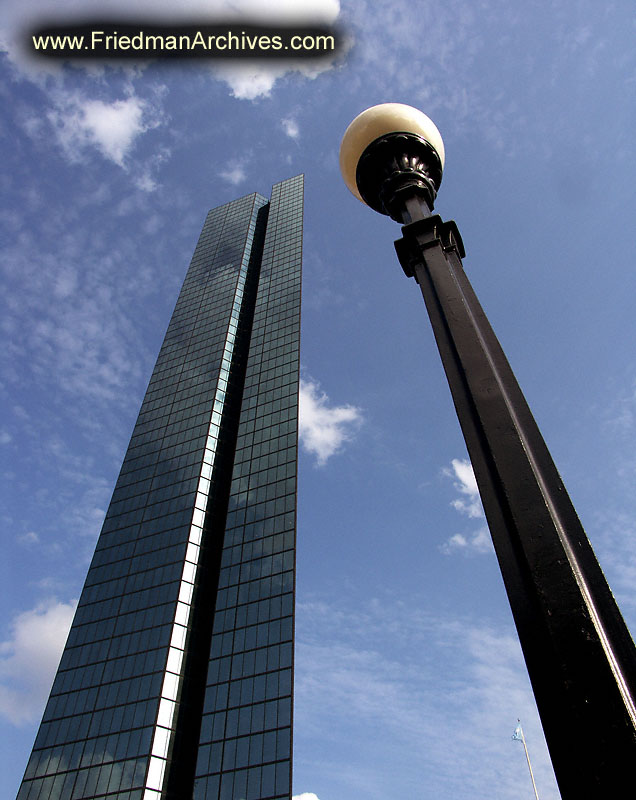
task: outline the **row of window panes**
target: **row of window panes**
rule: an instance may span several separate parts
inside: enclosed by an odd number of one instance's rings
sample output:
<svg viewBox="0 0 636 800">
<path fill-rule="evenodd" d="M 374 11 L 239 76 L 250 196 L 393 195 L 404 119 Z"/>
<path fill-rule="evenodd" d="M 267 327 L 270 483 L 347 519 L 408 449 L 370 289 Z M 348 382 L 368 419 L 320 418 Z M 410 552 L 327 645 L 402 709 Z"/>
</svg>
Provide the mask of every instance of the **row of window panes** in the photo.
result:
<svg viewBox="0 0 636 800">
<path fill-rule="evenodd" d="M 188 326 L 195 325 L 201 302 L 211 303 L 219 309 L 230 306 L 236 287 L 239 270 L 238 263 L 239 259 L 235 259 L 234 264 L 210 265 L 186 278 L 178 297 L 167 331 L 165 341 L 169 342 L 178 331 L 188 330 Z M 237 255 L 241 255 L 240 250 Z"/>
<path fill-rule="evenodd" d="M 258 601 L 254 603 L 236 606 L 224 610 L 217 608 L 214 619 L 214 634 L 240 629 L 238 628 L 261 624 L 293 615 L 293 596 L 290 592 L 276 597 Z"/>
<path fill-rule="evenodd" d="M 273 285 L 269 287 L 267 292 L 263 291 L 259 293 L 255 306 L 255 321 L 261 321 L 264 315 L 269 316 L 278 311 L 293 310 L 298 310 L 300 303 L 300 281 L 294 281 L 295 287 L 291 284 L 286 282 L 282 283 L 282 289 L 278 286 L 282 281 L 276 281 Z"/>
<path fill-rule="evenodd" d="M 236 527 L 227 530 L 225 538 L 225 545 L 227 549 L 238 546 L 243 546 L 243 554 L 268 553 L 291 549 L 295 546 L 295 529 L 283 530 L 282 526 L 287 515 L 283 515 L 279 517 L 270 518 L 259 523 Z M 268 523 L 277 521 L 281 523 L 274 530 L 272 535 L 264 535 L 256 532 L 263 522 Z"/>
<path fill-rule="evenodd" d="M 191 365 L 187 362 L 169 370 L 163 370 L 155 379 L 151 381 L 147 389 L 145 400 L 149 399 L 147 405 L 142 407 L 142 416 L 140 424 L 143 425 L 149 421 L 153 422 L 159 415 L 155 414 L 148 419 L 148 404 L 160 394 L 167 397 L 172 394 L 183 389 L 187 385 L 192 385 L 192 380 L 199 384 L 202 377 L 208 378 L 218 375 L 221 352 L 207 355 L 195 365 Z M 170 412 L 164 411 L 164 414 Z"/>
<path fill-rule="evenodd" d="M 265 340 L 261 346 L 261 353 L 269 359 L 286 356 L 294 352 L 298 349 L 298 341 L 291 337 L 281 337 L 281 342 L 265 341 L 269 337 L 264 337 Z"/>
<path fill-rule="evenodd" d="M 293 381 L 289 381 L 286 385 L 274 388 L 267 393 L 259 391 L 257 384 L 252 384 L 246 388 L 243 394 L 243 402 L 247 406 L 257 402 L 261 404 L 281 400 L 287 400 L 281 407 L 287 407 L 290 405 L 298 403 L 298 387 Z"/>
<path fill-rule="evenodd" d="M 262 429 L 272 427 L 279 427 L 281 433 L 289 432 L 291 429 L 289 426 L 286 430 L 282 427 L 286 423 L 292 423 L 292 427 L 296 424 L 298 411 L 295 406 L 273 412 L 266 409 L 264 404 L 259 404 L 250 409 L 246 410 L 241 416 L 241 422 L 239 428 L 239 435 L 257 429 Z"/>
<path fill-rule="evenodd" d="M 138 759 L 75 771 L 26 783 L 21 790 L 16 800 L 57 800 L 69 798 L 80 800 L 84 798 L 98 798 L 109 794 L 113 800 L 121 800 L 125 796 L 119 793 L 114 797 L 112 793 L 142 785 L 146 768 L 146 759 Z M 130 798 L 140 798 L 140 793 L 130 792 Z"/>
<path fill-rule="evenodd" d="M 170 472 L 156 477 L 152 476 L 138 482 L 117 486 L 110 504 L 130 502 L 135 498 L 142 496 L 147 497 L 146 504 L 162 500 L 171 499 L 181 494 L 191 494 L 196 491 L 198 483 L 198 474 L 185 479 L 175 471 Z M 128 507 L 121 506 L 118 511 L 127 511 L 133 509 L 132 505 Z"/>
<path fill-rule="evenodd" d="M 138 457 L 134 459 L 127 457 L 124 461 L 117 483 L 118 487 L 123 486 L 153 477 L 183 470 L 185 478 L 192 477 L 198 473 L 203 453 L 193 451 L 178 458 L 172 457 L 163 462 L 158 462 L 158 455 Z"/>
<path fill-rule="evenodd" d="M 276 244 L 264 253 L 262 261 L 262 273 L 270 288 L 274 289 L 281 282 L 293 276 L 299 277 L 302 269 L 302 243 L 288 240 L 284 243 Z M 263 283 L 264 288 L 267 283 Z"/>
<path fill-rule="evenodd" d="M 276 765 L 271 764 L 261 767 L 255 767 L 207 777 L 200 777 L 195 782 L 193 800 L 213 800 L 231 798 L 241 798 L 241 800 L 284 800 L 289 797 L 289 762 L 280 762 Z"/>
<path fill-rule="evenodd" d="M 115 682 L 51 697 L 43 719 L 47 722 L 54 719 L 81 714 L 91 711 L 96 711 L 121 705 L 128 705 L 158 697 L 160 693 L 163 677 L 162 671 L 151 674 Z"/>
<path fill-rule="evenodd" d="M 280 272 L 280 267 L 286 270 L 291 270 L 301 262 L 302 252 L 302 239 L 294 233 L 283 231 L 278 231 L 275 236 L 268 241 L 264 253 L 263 262 L 270 268 L 272 276 L 277 277 L 277 272 Z"/>
<path fill-rule="evenodd" d="M 197 405 L 196 397 L 187 397 L 175 404 L 173 396 L 168 395 L 154 398 L 145 397 L 142 405 L 140 414 L 150 414 L 155 413 L 158 409 L 167 408 L 169 413 L 175 412 L 176 413 L 187 411 Z M 202 397 L 198 403 L 203 407 L 208 401 L 206 397 Z"/>
<path fill-rule="evenodd" d="M 290 758 L 290 729 L 285 728 L 264 733 L 256 734 L 205 745 L 199 747 L 196 769 L 196 775 L 201 776 L 226 770 L 230 770 L 274 762 Z"/>
<path fill-rule="evenodd" d="M 269 501 L 273 501 L 295 492 L 296 486 L 295 478 L 289 478 L 281 480 L 242 492 L 230 495 L 230 509 L 233 510 L 247 506 L 256 505 Z M 284 506 L 280 506 L 286 510 L 291 510 Z"/>
<path fill-rule="evenodd" d="M 232 292 L 224 292 L 223 296 L 213 295 L 211 297 L 203 296 L 176 311 L 171 320 L 166 336 L 165 343 L 170 345 L 175 337 L 182 340 L 182 347 L 187 342 L 189 351 L 192 355 L 192 340 L 184 335 L 185 332 L 192 334 L 199 334 L 202 322 L 212 328 L 213 332 L 206 344 L 212 345 L 217 344 L 218 338 L 226 330 L 231 310 L 237 294 L 234 288 Z M 199 349 L 195 347 L 194 353 Z"/>
<path fill-rule="evenodd" d="M 108 661 L 58 672 L 53 687 L 53 692 L 61 692 L 76 691 L 93 686 L 99 686 L 103 682 L 154 672 L 165 667 L 166 651 L 164 647 L 138 654 L 112 659 Z"/>
<path fill-rule="evenodd" d="M 239 521 L 228 519 L 226 527 L 226 546 L 230 546 L 235 543 L 245 541 L 252 541 L 286 531 L 295 531 L 295 514 L 293 512 L 268 517 L 257 520 Z"/>
<path fill-rule="evenodd" d="M 280 376 L 273 378 L 264 379 L 257 375 L 252 377 L 247 388 L 252 395 L 256 389 L 257 396 L 262 397 L 267 396 L 266 393 L 272 391 L 287 394 L 291 388 L 291 392 L 298 393 L 298 387 L 299 372 L 292 370 Z"/>
<path fill-rule="evenodd" d="M 266 353 L 274 357 L 298 349 L 299 345 L 299 337 L 292 333 L 288 333 L 284 334 L 276 330 L 261 335 L 252 337 L 251 350 L 254 358 L 260 352 L 261 356 Z"/>
<path fill-rule="evenodd" d="M 234 527 L 245 523 L 249 523 L 284 514 L 287 512 L 291 513 L 295 512 L 295 499 L 294 495 L 290 495 L 283 498 L 278 498 L 274 500 L 229 511 L 227 517 L 227 523 L 228 527 Z"/>
<path fill-rule="evenodd" d="M 243 652 L 234 653 L 230 655 L 210 660 L 208 668 L 207 685 L 210 686 L 214 684 L 237 680 L 257 675 L 291 668 L 293 660 L 293 641 L 288 641 L 280 644 Z M 236 713 L 228 713 L 228 736 L 238 735 L 235 728 L 229 723 L 236 724 Z M 256 729 L 248 728 L 239 732 L 246 733 Z"/>
<path fill-rule="evenodd" d="M 270 442 L 267 442 L 267 447 L 262 444 L 246 446 L 237 451 L 235 459 L 235 471 L 232 473 L 237 477 L 257 471 L 257 466 L 264 466 L 269 463 L 281 465 L 290 461 L 295 464 L 297 452 L 295 437 L 287 447 L 279 447 L 281 448 L 270 447 Z"/>
<path fill-rule="evenodd" d="M 60 666 L 64 669 L 71 669 L 77 667 L 130 655 L 169 645 L 172 627 L 168 625 L 164 625 L 114 637 L 110 639 L 88 644 L 80 647 L 65 649 Z"/>
<path fill-rule="evenodd" d="M 291 323 L 298 314 L 299 310 L 299 305 L 295 302 L 284 302 L 286 303 L 277 304 L 275 308 L 268 308 L 266 314 L 261 315 L 259 319 L 255 318 L 254 332 L 258 334 L 260 328 L 266 326 L 273 326 L 279 330 L 287 323 Z"/>
<path fill-rule="evenodd" d="M 242 450 L 236 452 L 233 477 L 239 477 L 254 472 L 273 467 L 281 466 L 290 462 L 295 464 L 297 459 L 297 452 L 294 442 L 294 446 L 274 451 L 251 459 L 250 455 Z"/>
<path fill-rule="evenodd" d="M 216 375 L 211 375 L 207 381 L 199 381 L 194 383 L 186 382 L 175 391 L 172 396 L 172 400 L 176 403 L 186 401 L 186 405 L 202 402 L 213 393 L 216 383 Z M 146 397 L 150 402 L 160 397 L 164 399 L 165 395 L 161 392 L 156 392 L 152 391 L 147 393 Z M 204 397 L 199 396 L 204 394 Z"/>
<path fill-rule="evenodd" d="M 227 632 L 213 635 L 211 649 L 211 656 L 215 658 L 235 653 L 267 647 L 293 640 L 293 617 L 288 617 L 253 626 L 233 629 Z"/>
<path fill-rule="evenodd" d="M 277 595 L 293 592 L 294 582 L 294 576 L 292 570 L 245 583 L 237 584 L 220 589 L 218 593 L 221 597 L 221 592 L 225 592 L 223 607 L 255 602 L 264 599 L 268 599 Z"/>
<path fill-rule="evenodd" d="M 185 544 L 177 542 L 161 550 L 148 551 L 136 554 L 132 558 L 121 561 L 116 561 L 96 567 L 92 567 L 88 574 L 85 586 L 89 587 L 104 581 L 112 581 L 125 576 L 131 578 L 131 586 L 135 576 L 150 570 L 157 570 L 175 563 L 182 563 L 185 556 Z"/>
<path fill-rule="evenodd" d="M 119 761 L 149 754 L 153 728 L 148 727 L 113 734 L 107 737 L 99 737 L 95 739 L 83 740 L 63 746 L 34 751 L 25 772 L 25 778 L 30 779 L 77 769 L 81 767 L 95 766 L 106 762 Z"/>
<path fill-rule="evenodd" d="M 207 373 L 181 378 L 176 386 L 171 386 L 149 389 L 148 396 L 152 398 L 158 395 L 163 394 L 168 390 L 172 393 L 176 401 L 192 396 L 197 390 L 202 391 L 206 389 L 211 392 L 214 390 L 219 370 L 218 365 L 213 366 Z"/>
<path fill-rule="evenodd" d="M 293 282 L 279 282 L 270 289 L 267 308 L 269 314 L 280 311 L 287 311 L 291 310 L 298 312 L 300 308 L 301 298 L 299 281 Z"/>
<path fill-rule="evenodd" d="M 266 376 L 257 372 L 247 377 L 245 383 L 246 394 L 250 397 L 256 395 L 259 399 L 259 403 L 267 391 L 277 391 L 282 395 L 289 394 L 291 390 L 295 395 L 298 391 L 298 375 L 299 371 L 297 366 L 294 368 L 279 371 L 281 372 L 272 376 L 271 374 Z"/>
<path fill-rule="evenodd" d="M 242 406 L 242 418 L 248 419 L 254 416 L 262 417 L 268 414 L 277 413 L 296 415 L 298 406 L 298 397 L 295 392 L 289 391 L 286 397 L 282 397 L 277 399 L 270 398 L 269 400 L 264 397 L 257 395 L 252 395 L 246 399 Z M 289 419 L 288 415 L 285 419 Z"/>
<path fill-rule="evenodd" d="M 209 361 L 213 361 L 214 352 L 219 350 L 219 339 L 225 340 L 225 335 L 227 331 L 227 316 L 229 312 L 229 307 L 218 320 L 208 316 L 203 316 L 195 322 L 191 321 L 187 337 L 180 330 L 178 340 L 172 343 L 167 339 L 159 354 L 149 386 L 153 390 L 158 380 L 178 374 L 182 366 L 187 366 L 191 360 L 207 357 Z"/>
<path fill-rule="evenodd" d="M 246 562 L 242 562 L 228 567 L 223 567 L 219 574 L 219 588 L 225 588 L 236 584 L 259 580 L 293 568 L 293 551 L 283 551 L 283 552 Z"/>
<path fill-rule="evenodd" d="M 207 688 L 204 707 L 204 713 L 209 713 L 247 705 L 252 705 L 252 730 L 261 731 L 291 725 L 291 696 L 278 693 L 278 676 L 282 673 L 290 673 L 290 669 L 267 673 L 256 677 L 212 685 Z M 241 702 L 241 698 L 254 697 L 254 683 L 258 681 L 260 694 L 260 684 L 265 684 L 267 695 L 267 678 L 271 676 L 270 692 L 277 694 L 277 699 L 268 699 L 264 701 L 251 701 Z M 285 678 L 283 682 L 284 686 L 292 683 Z"/>
<path fill-rule="evenodd" d="M 246 469 L 244 475 L 233 479 L 231 487 L 231 494 L 233 495 L 250 490 L 286 479 L 295 478 L 296 474 L 296 464 L 294 460 L 277 467 L 273 467 L 259 471 L 255 469 L 255 464 L 252 464 L 251 470 Z"/>
<path fill-rule="evenodd" d="M 262 450 L 256 454 L 261 455 L 270 452 L 274 450 L 295 445 L 296 439 L 296 420 L 265 428 L 259 428 L 252 433 L 247 433 L 238 437 L 236 446 L 240 449 L 252 446 L 261 446 Z"/>
<path fill-rule="evenodd" d="M 264 538 L 257 538 L 243 542 L 242 536 L 246 535 L 244 530 L 232 529 L 232 535 L 228 535 L 221 562 L 223 568 L 234 564 L 243 563 L 269 555 L 293 549 L 294 543 L 294 531 L 286 531 Z M 238 539 L 241 544 L 233 544 Z"/>
<path fill-rule="evenodd" d="M 192 506 L 185 506 L 180 510 L 181 504 L 171 500 L 172 505 L 169 511 L 168 504 L 162 514 L 155 513 L 159 504 L 147 507 L 143 506 L 134 510 L 116 515 L 109 512 L 104 523 L 103 530 L 108 531 L 130 527 L 143 520 L 150 523 L 154 519 L 161 520 L 156 531 L 176 527 L 182 522 L 185 522 L 192 513 Z M 187 443 L 182 446 L 187 450 L 196 449 L 191 444 Z M 196 450 L 203 455 L 203 442 Z M 164 525 L 164 521 L 168 522 L 168 525 Z M 151 509 L 146 512 L 146 508 Z"/>
<path fill-rule="evenodd" d="M 236 680 L 261 674 L 291 668 L 293 661 L 293 643 L 291 640 L 282 643 L 244 652 L 236 652 L 229 656 L 222 657 L 209 662 L 207 685 L 231 680 Z M 231 668 L 228 666 L 231 660 Z"/>
<path fill-rule="evenodd" d="M 210 392 L 204 394 L 188 396 L 176 402 L 171 396 L 160 397 L 153 399 L 146 398 L 143 403 L 141 413 L 145 415 L 155 413 L 159 409 L 168 409 L 162 414 L 166 414 L 174 415 L 176 419 L 181 414 L 187 415 L 202 412 L 209 406 L 210 400 Z"/>
<path fill-rule="evenodd" d="M 130 596 L 128 604 L 132 610 L 134 602 L 143 595 L 142 590 L 148 590 L 153 587 L 149 594 L 151 598 L 155 598 L 155 605 L 172 600 L 174 576 L 179 572 L 180 564 L 172 565 L 155 570 L 152 570 L 132 576 L 90 586 L 86 586 L 82 594 L 82 600 L 86 603 L 91 603 L 122 595 L 122 608 L 125 600 Z"/>
<path fill-rule="evenodd" d="M 119 558 L 131 558 L 133 553 L 137 555 L 153 551 L 158 551 L 170 546 L 186 545 L 188 537 L 188 528 L 181 528 L 174 530 L 168 530 L 146 535 L 142 525 L 138 534 L 126 544 L 119 544 L 100 550 L 96 554 L 106 553 L 106 559 L 109 563 L 114 562 Z"/>
<path fill-rule="evenodd" d="M 258 348 L 267 345 L 269 341 L 269 337 L 273 338 L 277 336 L 282 336 L 291 335 L 299 337 L 300 329 L 300 319 L 298 314 L 294 312 L 286 322 L 270 327 L 266 319 L 261 320 L 258 327 L 253 329 L 251 340 L 251 347 L 256 353 Z"/>
<path fill-rule="evenodd" d="M 293 494 L 296 488 L 295 478 L 290 478 L 266 485 L 230 496 L 230 502 L 229 509 L 234 510 L 249 506 L 255 506 L 267 502 L 274 501 Z M 279 507 L 284 510 L 290 510 L 286 502 Z M 264 516 L 271 516 L 269 513 Z"/>
<path fill-rule="evenodd" d="M 143 522 L 136 522 L 126 527 L 110 529 L 110 519 L 105 520 L 103 531 L 98 541 L 100 550 L 121 545 L 125 545 L 142 538 L 163 535 L 170 533 L 174 538 L 164 540 L 166 544 L 182 541 L 184 528 L 187 537 L 187 530 L 191 521 L 191 516 L 173 515 L 176 519 L 174 526 L 169 525 L 170 520 L 164 520 L 154 519 Z M 117 523 L 118 519 L 114 519 L 113 526 Z"/>
<path fill-rule="evenodd" d="M 195 494 L 192 490 L 192 480 L 187 484 L 176 484 L 158 489 L 143 492 L 111 503 L 108 510 L 109 519 L 125 513 L 147 509 L 144 519 L 151 519 L 160 514 L 178 511 L 189 506 L 193 507 Z"/>
<path fill-rule="evenodd" d="M 156 717 L 158 700 L 154 700 L 119 706 L 102 711 L 82 714 L 64 718 L 51 723 L 43 722 L 39 730 L 36 740 L 36 748 L 42 748 L 65 744 L 98 736 L 119 733 L 125 730 L 153 725 Z"/>
<path fill-rule="evenodd" d="M 266 320 L 262 320 L 258 329 L 253 330 L 251 341 L 251 345 L 256 352 L 257 347 L 266 345 L 271 341 L 280 336 L 292 335 L 299 339 L 300 327 L 300 318 L 298 313 L 294 313 L 285 323 L 272 327 L 268 327 Z"/>
<path fill-rule="evenodd" d="M 252 715 L 252 730 L 257 731 L 272 727 L 280 727 L 280 718 L 277 726 L 269 725 L 265 710 L 271 702 L 281 698 L 291 698 L 291 668 L 275 670 L 226 682 L 207 685 L 204 706 L 204 713 L 209 713 L 226 709 L 264 704 L 264 715 L 261 728 L 258 720 Z"/>
<path fill-rule="evenodd" d="M 149 628 L 170 623 L 174 616 L 175 607 L 173 603 L 163 603 L 123 614 L 119 613 L 113 616 L 93 620 L 80 624 L 74 623 L 67 641 L 67 648 L 102 640 L 117 635 L 127 634 Z"/>
<path fill-rule="evenodd" d="M 212 358 L 214 354 L 222 352 L 223 343 L 225 339 L 226 329 L 221 329 L 214 335 L 209 337 L 204 346 L 193 348 L 190 342 L 179 347 L 162 348 L 157 359 L 152 375 L 151 382 L 164 376 L 167 371 L 177 369 L 186 364 L 208 357 Z"/>
<path fill-rule="evenodd" d="M 290 349 L 288 351 L 276 356 L 272 355 L 268 352 L 263 354 L 264 357 L 257 363 L 252 362 L 248 370 L 248 374 L 252 375 L 255 371 L 259 371 L 261 375 L 266 374 L 268 370 L 279 369 L 293 362 L 295 367 L 298 361 L 298 351 L 296 348 Z"/>
<path fill-rule="evenodd" d="M 127 621 L 127 615 L 132 614 L 149 614 L 148 619 L 155 619 L 154 614 L 170 616 L 168 609 L 158 612 L 153 611 L 171 603 L 156 604 L 156 593 L 154 589 L 147 589 L 139 592 L 128 594 L 124 596 L 116 596 L 98 602 L 90 601 L 84 602 L 84 597 L 88 597 L 88 591 L 83 594 L 82 601 L 76 613 L 72 630 L 85 624 L 94 624 L 111 618 L 120 617 L 122 621 L 118 624 L 124 627 L 129 625 L 137 627 L 142 621 L 135 617 L 137 624 Z"/>
<path fill-rule="evenodd" d="M 176 365 L 161 370 L 154 375 L 149 384 L 148 389 L 152 391 L 161 390 L 178 386 L 180 382 L 194 377 L 198 377 L 212 369 L 217 368 L 218 362 L 222 353 L 222 349 L 216 352 L 207 354 L 201 357 L 186 360 Z"/>
<path fill-rule="evenodd" d="M 299 330 L 299 315 L 298 308 L 290 304 L 290 307 L 282 310 L 278 309 L 268 315 L 262 315 L 259 320 L 255 318 L 255 323 L 253 328 L 252 345 L 256 351 L 258 346 L 263 344 L 263 336 L 274 329 L 282 334 L 292 333 Z"/>
</svg>

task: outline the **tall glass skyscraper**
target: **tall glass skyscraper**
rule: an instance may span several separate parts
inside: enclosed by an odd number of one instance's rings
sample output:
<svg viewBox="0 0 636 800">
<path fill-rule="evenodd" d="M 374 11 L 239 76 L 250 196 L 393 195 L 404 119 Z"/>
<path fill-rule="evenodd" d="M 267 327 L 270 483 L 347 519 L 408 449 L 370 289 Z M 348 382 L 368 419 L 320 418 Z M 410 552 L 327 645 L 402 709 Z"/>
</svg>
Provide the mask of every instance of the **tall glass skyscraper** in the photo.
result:
<svg viewBox="0 0 636 800">
<path fill-rule="evenodd" d="M 207 217 L 135 425 L 20 791 L 18 800 L 72 800 L 100 798 L 111 800 L 255 800 L 291 798 L 291 776 L 295 531 L 303 178 L 299 176 L 274 185 L 270 201 L 256 193 L 211 210 Z"/>
</svg>

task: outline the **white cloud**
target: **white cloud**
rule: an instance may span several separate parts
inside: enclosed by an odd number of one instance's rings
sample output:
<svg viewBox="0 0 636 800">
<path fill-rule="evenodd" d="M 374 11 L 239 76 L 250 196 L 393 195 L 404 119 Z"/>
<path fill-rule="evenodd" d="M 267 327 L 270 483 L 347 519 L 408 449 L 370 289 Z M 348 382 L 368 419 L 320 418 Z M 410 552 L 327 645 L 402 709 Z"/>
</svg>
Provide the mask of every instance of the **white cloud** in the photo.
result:
<svg viewBox="0 0 636 800">
<path fill-rule="evenodd" d="M 22 544 L 29 545 L 36 544 L 40 542 L 40 538 L 37 533 L 33 531 L 29 531 L 22 534 L 17 537 L 17 541 Z"/>
<path fill-rule="evenodd" d="M 287 117 L 281 121 L 281 125 L 286 135 L 295 140 L 299 138 L 300 132 L 298 124 L 296 120 L 291 117 Z"/>
<path fill-rule="evenodd" d="M 275 67 L 265 67 L 257 62 L 226 65 L 219 65 L 214 67 L 214 74 L 228 85 L 231 90 L 232 95 L 238 99 L 254 100 L 260 97 L 266 97 L 270 95 L 276 81 L 286 74 L 289 69 L 283 66 Z"/>
<path fill-rule="evenodd" d="M 351 439 L 354 431 L 362 422 L 361 409 L 352 405 L 330 406 L 328 396 L 320 390 L 319 384 L 311 380 L 301 379 L 299 398 L 299 439 L 304 449 L 316 456 L 318 465 L 324 465 L 327 459 L 339 451 L 344 443 Z"/>
<path fill-rule="evenodd" d="M 231 185 L 236 186 L 243 182 L 247 178 L 246 162 L 241 160 L 234 160 L 229 162 L 227 170 L 220 171 L 219 176 L 231 184 Z"/>
<path fill-rule="evenodd" d="M 276 66 L 264 66 L 262 62 L 234 63 L 230 65 L 219 65 L 214 67 L 214 74 L 229 86 L 232 96 L 238 99 L 251 100 L 269 97 L 277 81 L 291 73 L 298 73 L 307 79 L 312 80 L 334 67 L 334 59 L 327 56 L 319 59 L 308 59 L 301 62 L 286 62 L 282 65 Z"/>
<path fill-rule="evenodd" d="M 465 460 L 453 459 L 451 463 L 454 476 L 456 480 L 453 486 L 465 497 L 456 499 L 452 503 L 453 507 L 461 513 L 471 518 L 481 518 L 484 516 L 478 489 L 472 466 L 469 460 Z M 446 471 L 445 474 L 450 475 L 450 471 Z"/>
<path fill-rule="evenodd" d="M 135 184 L 140 190 L 149 192 L 153 191 L 157 188 L 158 184 L 157 182 L 148 171 L 147 171 L 135 177 Z"/>
<path fill-rule="evenodd" d="M 463 552 L 464 554 L 477 553 L 484 553 L 492 551 L 493 547 L 489 531 L 487 527 L 483 527 L 469 535 L 459 534 L 455 534 L 448 539 L 440 548 L 444 554 L 450 555 L 456 552 Z"/>
<path fill-rule="evenodd" d="M 443 474 L 454 479 L 454 488 L 462 495 L 451 502 L 452 507 L 461 514 L 472 519 L 484 519 L 484 514 L 477 484 L 471 463 L 467 460 L 453 459 L 451 463 L 452 469 L 444 469 Z M 486 525 L 469 534 L 455 533 L 440 547 L 440 551 L 448 555 L 459 552 L 467 555 L 473 553 L 484 553 L 492 551 L 492 544 L 489 531 Z"/>
<path fill-rule="evenodd" d="M 4 431 L 0 431 L 0 444 L 5 445 L 5 444 L 9 444 L 12 440 L 12 436 L 7 431 L 3 430 Z"/>
<path fill-rule="evenodd" d="M 139 98 L 132 96 L 110 102 L 88 99 L 76 93 L 59 92 L 54 95 L 55 107 L 46 115 L 54 129 L 60 144 L 69 158 L 74 161 L 79 160 L 86 146 L 95 146 L 104 157 L 124 168 L 127 157 L 139 135 L 157 124 L 149 119 L 149 106 Z"/>
<path fill-rule="evenodd" d="M 10 625 L 11 637 L 0 644 L 0 713 L 16 725 L 32 722 L 41 714 L 73 617 L 75 605 L 52 599 L 16 616 Z"/>
<path fill-rule="evenodd" d="M 306 792 L 299 795 L 294 795 L 291 800 L 320 800 L 314 793 L 308 793 Z"/>
</svg>

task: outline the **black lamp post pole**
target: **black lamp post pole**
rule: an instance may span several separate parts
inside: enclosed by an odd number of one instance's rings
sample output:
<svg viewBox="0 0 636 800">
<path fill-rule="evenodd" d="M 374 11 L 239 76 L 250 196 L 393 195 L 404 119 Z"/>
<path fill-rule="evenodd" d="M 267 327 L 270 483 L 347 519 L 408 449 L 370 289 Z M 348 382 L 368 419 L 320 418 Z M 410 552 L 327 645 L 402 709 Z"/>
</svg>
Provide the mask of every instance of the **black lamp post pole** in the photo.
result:
<svg viewBox="0 0 636 800">
<path fill-rule="evenodd" d="M 414 153 L 412 137 L 394 134 L 370 145 L 359 161 L 357 180 L 364 201 L 405 224 L 395 250 L 406 274 L 415 278 L 421 288 L 469 453 L 506 588 L 563 800 L 604 799 L 636 793 L 636 649 L 540 432 L 499 343 L 462 268 L 463 246 L 456 224 L 431 215 L 435 193 L 426 159 Z"/>
</svg>

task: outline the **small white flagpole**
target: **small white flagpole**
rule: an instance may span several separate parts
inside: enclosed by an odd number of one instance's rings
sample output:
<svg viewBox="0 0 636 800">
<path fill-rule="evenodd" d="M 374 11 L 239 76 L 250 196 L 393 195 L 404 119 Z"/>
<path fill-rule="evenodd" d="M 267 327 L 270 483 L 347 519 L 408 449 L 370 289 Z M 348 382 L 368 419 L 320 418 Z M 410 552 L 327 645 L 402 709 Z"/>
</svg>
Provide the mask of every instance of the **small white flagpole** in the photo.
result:
<svg viewBox="0 0 636 800">
<path fill-rule="evenodd" d="M 535 796 L 536 800 L 539 800 L 537 789 L 532 769 L 526 742 L 522 727 L 519 719 L 518 719 L 520 734 L 521 732 L 521 739 L 523 744 L 526 757 L 531 778 Z"/>
</svg>

